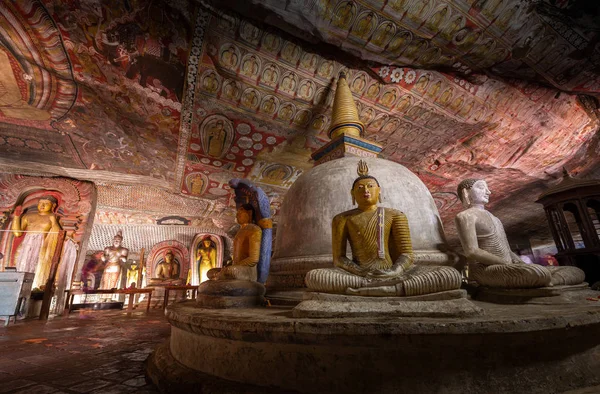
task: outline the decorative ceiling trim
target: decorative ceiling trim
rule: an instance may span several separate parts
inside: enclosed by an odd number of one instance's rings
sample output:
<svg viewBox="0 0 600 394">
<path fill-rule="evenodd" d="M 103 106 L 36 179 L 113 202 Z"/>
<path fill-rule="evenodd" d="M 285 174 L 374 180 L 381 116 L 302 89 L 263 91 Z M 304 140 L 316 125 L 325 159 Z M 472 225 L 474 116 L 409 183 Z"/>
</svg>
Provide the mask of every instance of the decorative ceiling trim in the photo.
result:
<svg viewBox="0 0 600 394">
<path fill-rule="evenodd" d="M 196 13 L 192 42 L 188 62 L 186 76 L 186 83 L 181 114 L 179 140 L 176 163 L 175 178 L 175 183 L 172 188 L 176 190 L 181 190 L 185 165 L 187 148 L 191 137 L 194 101 L 196 89 L 196 84 L 198 76 L 198 66 L 202 52 L 206 27 L 210 19 L 210 14 L 204 7 L 198 6 Z"/>
</svg>

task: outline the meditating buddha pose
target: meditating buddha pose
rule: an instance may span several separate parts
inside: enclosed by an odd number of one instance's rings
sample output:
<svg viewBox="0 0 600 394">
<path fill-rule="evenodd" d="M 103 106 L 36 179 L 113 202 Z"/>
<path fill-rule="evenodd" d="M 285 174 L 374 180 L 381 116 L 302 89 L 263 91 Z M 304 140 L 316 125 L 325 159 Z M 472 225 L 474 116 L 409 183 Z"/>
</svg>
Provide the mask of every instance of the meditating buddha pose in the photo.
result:
<svg viewBox="0 0 600 394">
<path fill-rule="evenodd" d="M 174 261 L 174 256 L 173 251 L 169 250 L 165 253 L 164 260 L 157 265 L 156 274 L 156 278 L 165 280 L 170 279 L 178 279 L 179 275 L 179 267 L 176 261 Z"/>
<path fill-rule="evenodd" d="M 257 266 L 260 256 L 260 250 L 262 235 L 262 228 L 255 224 L 254 209 L 250 204 L 244 204 L 237 210 L 236 219 L 241 227 L 234 238 L 233 243 L 233 264 L 222 268 L 219 273 L 217 279 L 235 279 L 257 281 Z"/>
<path fill-rule="evenodd" d="M 534 264 L 527 264 L 511 251 L 503 226 L 499 219 L 483 208 L 485 204 L 489 202 L 490 191 L 487 184 L 484 180 L 472 179 L 465 179 L 459 185 L 457 191 L 463 205 L 466 209 L 458 214 L 455 220 L 460 240 L 467 258 L 469 266 L 469 278 L 483 286 L 499 288 L 531 288 L 558 285 L 572 285 L 582 283 L 585 276 L 584 272 L 578 268 L 569 266 L 557 267 L 546 267 Z"/>
<path fill-rule="evenodd" d="M 31 272 L 35 273 L 33 287 L 39 287 L 45 285 L 49 275 L 52 259 L 57 246 L 58 238 L 58 232 L 62 229 L 59 223 L 59 220 L 54 213 L 57 207 L 58 200 L 53 196 L 49 195 L 44 195 L 38 201 L 37 208 L 37 212 L 33 211 L 23 214 L 23 209 L 20 205 L 15 208 L 14 214 L 15 216 L 11 228 L 15 237 L 20 237 L 26 234 L 17 251 L 17 254 L 15 259 L 17 271 L 27 272 Z"/>
<path fill-rule="evenodd" d="M 358 204 L 358 208 L 335 215 L 332 225 L 332 239 L 334 268 L 317 269 L 309 271 L 305 279 L 306 284 L 309 289 L 320 292 L 362 295 L 367 296 L 413 296 L 457 289 L 461 286 L 461 274 L 452 267 L 422 266 L 415 266 L 413 262 L 413 253 L 408 221 L 405 215 L 397 209 L 378 207 L 377 203 L 380 199 L 380 186 L 377 180 L 368 174 L 368 168 L 365 162 L 361 160 L 358 165 L 358 177 L 354 182 L 351 191 L 353 202 Z M 346 250 L 349 241 L 352 253 L 352 260 L 346 256 Z"/>
</svg>

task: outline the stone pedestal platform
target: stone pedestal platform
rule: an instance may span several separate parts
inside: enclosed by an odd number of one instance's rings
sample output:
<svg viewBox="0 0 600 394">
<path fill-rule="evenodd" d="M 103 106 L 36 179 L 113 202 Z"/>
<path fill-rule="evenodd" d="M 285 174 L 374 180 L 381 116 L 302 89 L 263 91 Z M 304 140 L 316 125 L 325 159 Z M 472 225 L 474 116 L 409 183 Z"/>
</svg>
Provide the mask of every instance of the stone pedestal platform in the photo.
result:
<svg viewBox="0 0 600 394">
<path fill-rule="evenodd" d="M 211 280 L 201 283 L 198 289 L 197 301 L 198 307 L 211 308 L 249 308 L 258 306 L 262 306 L 265 302 L 264 296 L 265 292 L 265 287 L 260 283 L 247 280 L 233 280 Z"/>
<path fill-rule="evenodd" d="M 390 317 L 463 317 L 483 314 L 483 309 L 475 305 L 467 299 L 467 292 L 463 290 L 452 290 L 425 295 L 406 297 L 373 297 L 353 296 L 312 292 L 305 293 L 303 301 L 293 309 L 293 316 L 300 318 L 338 318 L 376 316 L 384 315 Z"/>
<path fill-rule="evenodd" d="M 188 389 L 205 393 L 434 393 L 513 393 L 517 392 L 538 393 L 560 392 L 600 384 L 600 302 L 581 298 L 574 305 L 503 305 L 473 302 L 486 311 L 484 315 L 459 318 L 397 318 L 384 315 L 367 317 L 319 319 L 293 317 L 290 307 L 219 309 L 198 308 L 195 302 L 185 302 L 168 306 L 166 315 L 172 327 L 170 340 L 148 359 L 147 375 L 163 392 L 184 392 Z"/>
<path fill-rule="evenodd" d="M 583 283 L 578 285 L 545 287 L 540 288 L 520 289 L 506 289 L 482 287 L 477 287 L 473 289 L 473 297 L 480 301 L 502 304 L 535 304 L 542 305 L 565 304 L 572 304 L 577 303 L 588 295 L 592 297 L 599 292 L 590 290 L 588 283 Z"/>
</svg>

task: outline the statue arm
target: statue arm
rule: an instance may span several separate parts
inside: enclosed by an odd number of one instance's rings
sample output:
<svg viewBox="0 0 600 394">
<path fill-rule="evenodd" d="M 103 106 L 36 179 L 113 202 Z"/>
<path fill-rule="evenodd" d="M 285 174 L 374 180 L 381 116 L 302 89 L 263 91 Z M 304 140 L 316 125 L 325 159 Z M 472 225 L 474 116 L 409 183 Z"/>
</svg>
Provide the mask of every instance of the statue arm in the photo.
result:
<svg viewBox="0 0 600 394">
<path fill-rule="evenodd" d="M 210 254 L 209 255 L 211 267 L 214 268 L 216 267 L 216 250 L 211 248 Z"/>
<path fill-rule="evenodd" d="M 105 263 L 106 263 L 108 259 L 107 260 L 107 256 L 109 252 L 108 248 L 105 248 L 103 253 L 101 257 L 101 261 Z"/>
<path fill-rule="evenodd" d="M 518 255 L 511 250 L 510 253 L 511 259 L 513 263 L 524 264 L 526 264 Z"/>
<path fill-rule="evenodd" d="M 20 237 L 23 235 L 23 231 L 25 231 L 27 227 L 27 215 L 21 216 L 22 212 L 20 209 L 15 209 L 15 216 L 12 223 L 11 229 L 15 237 Z"/>
<path fill-rule="evenodd" d="M 119 258 L 119 262 L 122 264 L 125 264 L 127 260 L 128 253 L 128 249 L 124 248 L 118 253 L 120 254 Z"/>
<path fill-rule="evenodd" d="M 342 215 L 334 217 L 332 224 L 332 246 L 333 262 L 335 267 L 338 267 L 355 275 L 364 276 L 366 272 L 358 265 L 346 257 L 346 252 L 348 240 L 348 233 L 346 217 Z"/>
<path fill-rule="evenodd" d="M 158 278 L 163 278 L 164 276 L 163 269 L 163 265 L 161 264 L 160 263 L 157 267 L 155 274 L 155 277 Z"/>
<path fill-rule="evenodd" d="M 395 247 L 399 254 L 392 267 L 391 271 L 395 273 L 400 274 L 406 271 L 412 267 L 414 258 L 409 226 L 407 218 L 405 214 L 400 212 L 399 214 L 394 216 L 391 229 L 393 242 L 395 243 Z"/>
<path fill-rule="evenodd" d="M 459 238 L 466 256 L 469 261 L 475 261 L 487 265 L 495 265 L 508 263 L 500 258 L 480 248 L 479 247 L 477 239 L 476 224 L 476 218 L 471 215 L 459 215 L 456 217 L 455 222 L 457 227 Z"/>
<path fill-rule="evenodd" d="M 249 256 L 237 263 L 237 265 L 251 266 L 255 266 L 258 262 L 260 257 L 260 250 L 262 235 L 262 230 L 257 230 L 250 235 L 249 244 L 249 251 L 248 255 Z"/>
</svg>

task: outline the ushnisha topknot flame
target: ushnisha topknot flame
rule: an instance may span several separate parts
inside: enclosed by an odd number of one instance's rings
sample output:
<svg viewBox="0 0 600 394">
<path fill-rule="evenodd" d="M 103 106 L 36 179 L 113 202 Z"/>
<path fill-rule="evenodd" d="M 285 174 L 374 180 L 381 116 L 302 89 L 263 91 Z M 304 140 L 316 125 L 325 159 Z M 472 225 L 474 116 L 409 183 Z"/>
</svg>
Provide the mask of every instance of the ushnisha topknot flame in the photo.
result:
<svg viewBox="0 0 600 394">
<path fill-rule="evenodd" d="M 378 187 L 380 187 L 380 185 L 377 179 L 369 174 L 369 169 L 367 163 L 363 160 L 359 160 L 358 164 L 357 165 L 357 172 L 358 176 L 353 183 L 352 190 L 356 184 L 359 180 L 366 179 L 372 179 L 376 182 Z"/>
<path fill-rule="evenodd" d="M 368 176 L 369 170 L 367 163 L 363 160 L 359 160 L 357 167 L 357 174 L 360 176 Z"/>
</svg>

